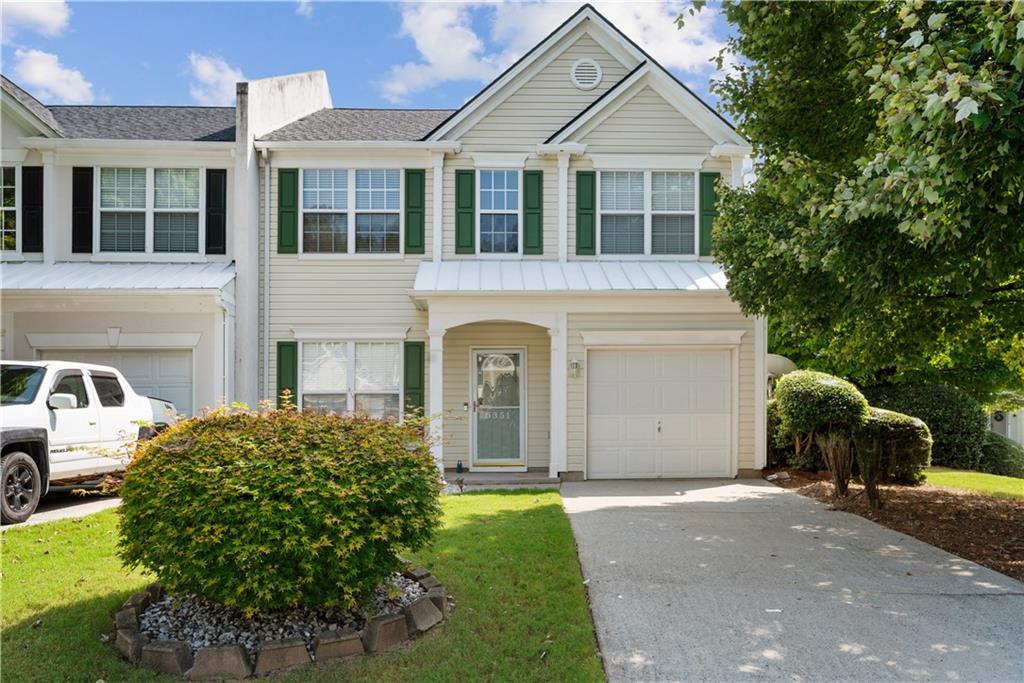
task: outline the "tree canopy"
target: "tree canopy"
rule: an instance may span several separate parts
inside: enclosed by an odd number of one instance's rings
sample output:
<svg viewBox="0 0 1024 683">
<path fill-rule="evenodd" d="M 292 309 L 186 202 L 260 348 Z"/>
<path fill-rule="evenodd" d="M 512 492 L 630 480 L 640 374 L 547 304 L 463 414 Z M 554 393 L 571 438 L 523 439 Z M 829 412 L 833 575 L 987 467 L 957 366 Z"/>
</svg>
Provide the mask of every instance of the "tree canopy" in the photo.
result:
<svg viewBox="0 0 1024 683">
<path fill-rule="evenodd" d="M 719 213 L 713 232 L 715 254 L 727 273 L 731 295 L 747 313 L 770 317 L 773 350 L 790 356 L 800 364 L 844 375 L 864 384 L 906 381 L 938 381 L 956 385 L 987 401 L 998 391 L 1024 391 L 1024 2 L 755 3 L 725 0 L 723 10 L 736 32 L 725 48 L 737 57 L 737 67 L 712 87 L 754 148 L 757 176 L 751 187 L 721 190 Z"/>
</svg>

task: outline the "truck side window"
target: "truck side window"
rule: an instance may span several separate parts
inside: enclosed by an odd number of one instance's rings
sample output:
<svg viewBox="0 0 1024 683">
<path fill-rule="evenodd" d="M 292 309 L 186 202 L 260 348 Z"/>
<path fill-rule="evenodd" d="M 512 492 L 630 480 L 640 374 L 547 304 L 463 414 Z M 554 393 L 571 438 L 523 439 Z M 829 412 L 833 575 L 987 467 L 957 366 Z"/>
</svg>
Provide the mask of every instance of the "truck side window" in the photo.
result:
<svg viewBox="0 0 1024 683">
<path fill-rule="evenodd" d="M 83 376 L 79 373 L 68 373 L 61 376 L 58 382 L 51 393 L 61 393 L 72 394 L 76 396 L 78 408 L 84 408 L 89 406 L 89 400 Z"/>
<path fill-rule="evenodd" d="M 106 407 L 120 407 L 124 406 L 125 396 L 124 392 L 116 376 L 92 372 L 90 374 L 100 402 L 101 406 Z"/>
</svg>

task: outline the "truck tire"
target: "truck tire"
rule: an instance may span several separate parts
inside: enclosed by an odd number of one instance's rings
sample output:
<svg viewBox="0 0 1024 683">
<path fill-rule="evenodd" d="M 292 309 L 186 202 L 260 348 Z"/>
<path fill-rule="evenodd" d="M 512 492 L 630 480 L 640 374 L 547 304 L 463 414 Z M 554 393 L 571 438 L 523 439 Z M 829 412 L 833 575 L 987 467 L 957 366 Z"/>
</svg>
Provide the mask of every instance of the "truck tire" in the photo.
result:
<svg viewBox="0 0 1024 683">
<path fill-rule="evenodd" d="M 13 451 L 3 456 L 1 481 L 3 489 L 0 499 L 0 516 L 3 524 L 15 524 L 24 522 L 35 512 L 41 496 L 42 482 L 38 466 L 28 454 L 18 451 Z"/>
</svg>

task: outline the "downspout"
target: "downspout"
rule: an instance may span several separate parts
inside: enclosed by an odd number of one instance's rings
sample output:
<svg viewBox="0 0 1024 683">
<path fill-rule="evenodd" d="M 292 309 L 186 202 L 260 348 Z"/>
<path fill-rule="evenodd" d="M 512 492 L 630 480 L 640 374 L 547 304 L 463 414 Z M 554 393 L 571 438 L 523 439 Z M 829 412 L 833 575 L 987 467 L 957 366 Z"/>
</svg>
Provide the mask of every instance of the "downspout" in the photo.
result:
<svg viewBox="0 0 1024 683">
<path fill-rule="evenodd" d="M 264 163 L 264 190 L 263 194 L 264 214 L 263 245 L 264 249 L 262 294 L 263 310 L 262 330 L 263 336 L 263 400 L 269 400 L 270 396 L 269 358 L 270 352 L 269 317 L 270 310 L 269 301 L 270 260 L 271 253 L 270 244 L 270 198 L 271 184 L 270 151 L 265 148 L 261 150 Z"/>
</svg>

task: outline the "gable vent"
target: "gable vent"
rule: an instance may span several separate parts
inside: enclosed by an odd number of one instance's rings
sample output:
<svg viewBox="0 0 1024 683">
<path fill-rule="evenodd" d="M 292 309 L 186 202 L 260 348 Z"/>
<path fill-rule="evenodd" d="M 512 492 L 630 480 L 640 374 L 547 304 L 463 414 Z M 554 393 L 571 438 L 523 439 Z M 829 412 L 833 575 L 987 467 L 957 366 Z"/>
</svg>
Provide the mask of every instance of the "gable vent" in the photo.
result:
<svg viewBox="0 0 1024 683">
<path fill-rule="evenodd" d="M 582 90 L 590 90 L 596 87 L 600 84 L 602 77 L 602 70 L 599 64 L 593 59 L 585 58 L 576 61 L 572 66 L 570 72 L 571 80 L 576 87 Z"/>
</svg>

